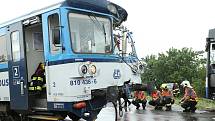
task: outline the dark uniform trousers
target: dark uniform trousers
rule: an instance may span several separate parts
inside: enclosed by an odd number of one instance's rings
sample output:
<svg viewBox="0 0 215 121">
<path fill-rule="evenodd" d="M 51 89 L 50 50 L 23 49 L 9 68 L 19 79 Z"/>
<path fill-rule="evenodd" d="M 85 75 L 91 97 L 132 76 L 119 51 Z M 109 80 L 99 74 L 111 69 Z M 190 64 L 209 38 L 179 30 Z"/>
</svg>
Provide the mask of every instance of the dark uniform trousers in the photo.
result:
<svg viewBox="0 0 215 121">
<path fill-rule="evenodd" d="M 142 100 L 138 99 L 137 100 L 133 100 L 132 103 L 132 104 L 136 106 L 136 107 L 138 110 L 140 106 L 140 102 L 142 104 L 142 108 L 145 109 L 147 101 L 146 99 Z"/>
<path fill-rule="evenodd" d="M 170 104 L 174 104 L 174 100 L 170 97 L 168 96 L 164 96 L 162 102 L 163 105 Z"/>
<path fill-rule="evenodd" d="M 186 101 L 182 103 L 181 106 L 181 107 L 185 109 L 185 111 L 195 111 L 196 109 L 196 107 L 195 107 L 197 103 L 196 101 Z"/>
<path fill-rule="evenodd" d="M 162 106 L 161 101 L 160 99 L 155 99 L 157 100 L 153 100 L 149 101 L 149 105 L 156 106 Z"/>
</svg>

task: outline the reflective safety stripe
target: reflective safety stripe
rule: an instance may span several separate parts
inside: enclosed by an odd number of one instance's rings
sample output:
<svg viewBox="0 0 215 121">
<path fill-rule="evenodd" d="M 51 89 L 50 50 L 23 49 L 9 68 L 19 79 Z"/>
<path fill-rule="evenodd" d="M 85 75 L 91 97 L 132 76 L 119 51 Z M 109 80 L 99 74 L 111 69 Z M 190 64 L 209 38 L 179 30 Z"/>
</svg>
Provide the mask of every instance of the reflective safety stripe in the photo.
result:
<svg viewBox="0 0 215 121">
<path fill-rule="evenodd" d="M 42 78 L 40 77 L 38 77 L 37 80 L 42 80 Z"/>
<path fill-rule="evenodd" d="M 29 90 L 33 91 L 34 89 L 35 91 L 34 87 L 29 87 Z"/>
<path fill-rule="evenodd" d="M 171 106 L 171 104 L 166 104 L 167 106 Z"/>
<path fill-rule="evenodd" d="M 42 91 L 40 90 L 42 90 L 41 86 L 37 86 L 36 90 Z"/>
<path fill-rule="evenodd" d="M 42 91 L 42 87 L 40 86 L 36 86 L 38 87 L 29 87 L 29 90 L 32 91 L 39 90 L 37 91 Z"/>
<path fill-rule="evenodd" d="M 31 88 L 33 86 L 33 82 L 31 82 L 30 84 Z"/>
<path fill-rule="evenodd" d="M 43 81 L 43 78 L 39 77 L 38 76 L 38 81 Z"/>
<path fill-rule="evenodd" d="M 37 77 L 33 77 L 32 80 L 37 80 Z"/>
<path fill-rule="evenodd" d="M 35 81 L 35 80 L 43 82 L 43 78 L 41 77 L 33 77 L 32 80 Z"/>
<path fill-rule="evenodd" d="M 198 102 L 198 98 L 192 99 L 194 98 L 190 98 L 189 101 L 194 101 Z"/>
<path fill-rule="evenodd" d="M 45 83 L 42 87 L 42 88 L 46 88 L 46 84 Z"/>
</svg>

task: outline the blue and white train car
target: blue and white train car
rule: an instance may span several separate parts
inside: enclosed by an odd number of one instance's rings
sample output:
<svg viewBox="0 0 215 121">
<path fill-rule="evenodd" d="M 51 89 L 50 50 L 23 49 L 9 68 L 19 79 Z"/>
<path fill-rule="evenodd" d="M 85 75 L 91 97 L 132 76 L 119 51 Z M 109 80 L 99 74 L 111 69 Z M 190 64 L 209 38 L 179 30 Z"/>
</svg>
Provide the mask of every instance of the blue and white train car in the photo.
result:
<svg viewBox="0 0 215 121">
<path fill-rule="evenodd" d="M 126 20 L 127 16 L 127 12 L 119 6 L 106 0 L 68 0 L 43 9 L 42 9 L 20 17 L 0 25 L 0 112 L 1 120 L 15 121 L 35 119 L 45 119 L 49 120 L 53 119 L 59 120 L 59 117 L 63 118 L 68 115 L 74 120 L 81 118 L 88 120 L 94 120 L 96 116 L 102 108 L 109 101 L 115 101 L 119 98 L 118 95 L 120 89 L 126 81 L 130 80 L 135 84 L 141 83 L 138 61 L 132 57 L 126 59 L 115 52 L 116 48 L 113 33 L 114 28 L 121 25 L 122 22 Z M 29 84 L 32 80 L 31 76 L 34 74 L 39 63 L 43 63 L 45 66 L 46 92 L 29 92 Z"/>
<path fill-rule="evenodd" d="M 209 32 L 208 38 L 206 40 L 206 44 L 207 60 L 207 64 L 206 73 L 207 71 L 206 80 L 206 98 L 212 99 L 215 100 L 215 29 L 210 29 Z"/>
</svg>

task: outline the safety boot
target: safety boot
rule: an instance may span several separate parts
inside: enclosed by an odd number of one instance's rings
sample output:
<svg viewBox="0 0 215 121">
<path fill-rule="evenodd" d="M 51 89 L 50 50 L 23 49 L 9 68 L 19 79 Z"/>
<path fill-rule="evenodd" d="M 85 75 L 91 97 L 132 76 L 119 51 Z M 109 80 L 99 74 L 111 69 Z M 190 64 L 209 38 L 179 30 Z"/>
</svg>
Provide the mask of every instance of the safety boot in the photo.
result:
<svg viewBox="0 0 215 121">
<path fill-rule="evenodd" d="M 190 110 L 192 113 L 195 113 L 195 110 L 198 108 L 195 107 Z"/>
<path fill-rule="evenodd" d="M 145 105 L 142 105 L 143 110 L 145 110 Z"/>
<path fill-rule="evenodd" d="M 166 106 L 166 111 L 171 111 L 171 106 Z"/>
</svg>

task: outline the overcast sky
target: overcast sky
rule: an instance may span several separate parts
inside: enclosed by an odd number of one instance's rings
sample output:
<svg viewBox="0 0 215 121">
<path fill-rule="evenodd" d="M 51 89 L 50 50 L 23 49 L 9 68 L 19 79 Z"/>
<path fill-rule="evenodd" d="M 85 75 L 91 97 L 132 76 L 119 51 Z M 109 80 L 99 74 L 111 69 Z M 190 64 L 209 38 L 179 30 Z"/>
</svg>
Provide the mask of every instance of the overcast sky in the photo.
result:
<svg viewBox="0 0 215 121">
<path fill-rule="evenodd" d="M 215 28 L 215 0 L 110 0 L 116 3 L 125 8 L 128 12 L 128 20 L 126 24 L 131 31 L 135 34 L 133 35 L 136 42 L 136 49 L 139 57 L 143 57 L 147 55 L 153 54 L 157 54 L 159 52 L 163 52 L 167 50 L 172 47 L 179 49 L 183 47 L 191 47 L 195 50 L 205 50 L 205 39 L 208 35 L 208 30 L 214 28 Z M 19 16 L 32 11 L 61 1 L 63 0 L 1 0 L 0 11 L 0 23 Z"/>
</svg>

